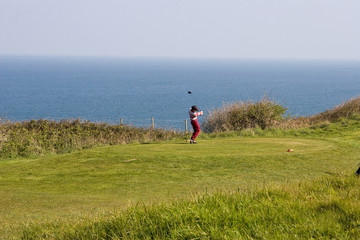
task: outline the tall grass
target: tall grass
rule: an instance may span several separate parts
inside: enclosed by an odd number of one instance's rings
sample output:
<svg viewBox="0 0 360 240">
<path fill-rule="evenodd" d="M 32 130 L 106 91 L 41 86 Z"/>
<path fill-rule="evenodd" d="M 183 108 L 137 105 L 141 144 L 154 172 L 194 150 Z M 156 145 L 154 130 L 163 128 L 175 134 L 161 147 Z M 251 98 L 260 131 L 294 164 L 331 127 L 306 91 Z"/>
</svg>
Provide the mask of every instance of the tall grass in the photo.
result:
<svg viewBox="0 0 360 240">
<path fill-rule="evenodd" d="M 314 126 L 321 125 L 327 125 L 328 123 L 337 121 L 343 118 L 352 118 L 360 115 L 360 97 L 356 97 L 342 103 L 339 105 L 333 108 L 312 116 L 304 117 L 293 117 L 286 120 L 278 123 L 277 127 L 285 128 L 289 129 L 290 128 L 301 128 Z"/>
<path fill-rule="evenodd" d="M 40 155 L 48 153 L 63 153 L 97 146 L 123 144 L 134 142 L 145 142 L 171 139 L 182 134 L 176 131 L 160 129 L 142 128 L 126 125 L 113 125 L 105 123 L 95 123 L 87 121 L 73 120 L 52 121 L 50 120 L 33 120 L 21 122 L 0 122 L 0 158 L 27 157 L 33 155 Z"/>
<path fill-rule="evenodd" d="M 244 193 L 239 192 L 210 194 L 198 197 L 191 201 L 184 200 L 161 205 L 147 206 L 139 205 L 119 213 L 97 219 L 81 222 L 74 225 L 65 223 L 46 225 L 36 225 L 23 232 L 22 239 L 358 239 L 360 235 L 360 180 L 354 177 L 338 176 L 320 180 L 301 183 L 294 185 L 273 186 Z"/>
<path fill-rule="evenodd" d="M 290 129 L 297 129 L 327 124 L 331 122 L 337 121 L 342 118 L 348 118 L 360 115 L 360 97 L 353 98 L 340 104 L 332 109 L 310 116 L 291 117 L 291 116 L 285 114 L 287 109 L 274 101 L 265 96 L 263 99 L 258 102 L 249 101 L 247 102 L 238 102 L 225 104 L 220 108 L 212 110 L 205 119 L 202 127 L 205 132 L 211 133 L 233 131 L 238 131 L 246 129 L 253 129 L 258 128 L 265 129 L 269 128 Z"/>
<path fill-rule="evenodd" d="M 344 102 L 339 105 L 334 107 L 334 108 L 321 113 L 311 117 L 311 119 L 319 121 L 325 121 L 323 120 L 331 121 L 336 120 L 340 118 L 346 118 L 351 117 L 351 116 L 360 114 L 360 97 L 356 97 Z"/>
</svg>

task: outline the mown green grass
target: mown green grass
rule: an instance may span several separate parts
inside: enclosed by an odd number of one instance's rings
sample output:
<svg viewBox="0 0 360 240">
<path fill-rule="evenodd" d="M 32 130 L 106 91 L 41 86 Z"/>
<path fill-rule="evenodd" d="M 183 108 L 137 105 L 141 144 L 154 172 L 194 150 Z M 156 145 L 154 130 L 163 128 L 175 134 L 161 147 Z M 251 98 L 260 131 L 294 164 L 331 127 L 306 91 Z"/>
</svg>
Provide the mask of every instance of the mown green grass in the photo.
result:
<svg viewBox="0 0 360 240">
<path fill-rule="evenodd" d="M 87 221 L 83 221 L 74 226 L 67 224 L 55 224 L 44 226 L 37 226 L 24 232 L 23 239 L 37 239 L 41 238 L 62 239 L 359 239 L 360 233 L 360 180 L 354 176 L 338 176 L 300 184 L 288 184 L 280 186 L 273 186 L 254 191 L 207 194 L 192 200 L 186 200 L 151 206 L 139 205 L 120 212 Z"/>
<path fill-rule="evenodd" d="M 266 187 L 277 185 L 295 187 L 297 183 L 327 177 L 349 176 L 355 171 L 360 158 L 359 123 L 357 119 L 349 119 L 308 129 L 292 130 L 281 130 L 277 129 L 261 130 L 257 129 L 217 135 L 202 135 L 197 145 L 190 145 L 183 139 L 159 143 L 119 145 L 89 149 L 62 155 L 49 155 L 32 159 L 21 158 L 9 160 L 0 160 L 0 214 L 1 224 L 0 235 L 5 239 L 12 237 L 19 237 L 29 224 L 36 224 L 39 233 L 55 231 L 60 228 L 42 227 L 42 223 L 58 223 L 61 230 L 65 222 L 71 226 L 78 224 L 86 226 L 107 212 L 126 210 L 139 203 L 149 206 L 162 203 L 170 204 L 175 200 L 179 202 L 196 199 L 204 194 L 235 192 L 245 192 L 256 189 L 260 192 Z M 283 202 L 284 208 L 275 211 L 285 211 L 293 205 Z M 37 236 L 36 231 L 24 236 Z M 177 227 L 177 231 L 186 231 L 186 228 Z M 262 227 L 262 220 L 254 219 Z M 130 215 L 143 210 L 135 209 Z M 64 230 L 75 231 L 70 226 Z M 223 231 L 219 226 L 212 226 L 220 229 L 219 235 Z M 286 152 L 290 147 L 295 152 Z M 266 236 L 266 232 L 261 232 L 262 236 Z M 200 221 L 199 224 L 208 224 Z"/>
</svg>

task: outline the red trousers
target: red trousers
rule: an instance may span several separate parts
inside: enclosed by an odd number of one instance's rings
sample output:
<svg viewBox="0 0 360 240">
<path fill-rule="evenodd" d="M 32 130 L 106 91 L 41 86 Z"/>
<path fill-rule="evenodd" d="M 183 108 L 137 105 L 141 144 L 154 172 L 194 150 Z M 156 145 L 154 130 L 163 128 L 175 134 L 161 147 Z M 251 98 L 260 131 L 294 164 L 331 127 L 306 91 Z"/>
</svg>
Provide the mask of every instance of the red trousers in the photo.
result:
<svg viewBox="0 0 360 240">
<path fill-rule="evenodd" d="M 198 135 L 199 135 L 200 131 L 200 126 L 197 120 L 192 120 L 191 123 L 192 126 L 194 131 L 192 136 L 191 139 L 194 140 L 195 140 Z"/>
</svg>

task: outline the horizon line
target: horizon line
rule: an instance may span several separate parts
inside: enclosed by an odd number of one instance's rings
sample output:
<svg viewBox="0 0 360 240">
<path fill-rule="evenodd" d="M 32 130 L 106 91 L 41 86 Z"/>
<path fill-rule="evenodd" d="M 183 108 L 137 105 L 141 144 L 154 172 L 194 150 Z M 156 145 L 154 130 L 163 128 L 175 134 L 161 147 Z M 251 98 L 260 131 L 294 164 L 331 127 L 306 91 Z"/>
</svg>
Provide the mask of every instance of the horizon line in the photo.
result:
<svg viewBox="0 0 360 240">
<path fill-rule="evenodd" d="M 324 58 L 310 57 L 306 58 L 292 57 L 248 57 L 216 57 L 194 56 L 128 56 L 114 55 L 110 55 L 80 54 L 19 54 L 6 54 L 0 53 L 0 57 L 40 57 L 38 58 L 44 57 L 44 58 L 48 57 L 81 58 L 85 58 L 122 59 L 147 59 L 170 60 L 227 60 L 250 61 L 360 61 L 360 58 Z"/>
</svg>

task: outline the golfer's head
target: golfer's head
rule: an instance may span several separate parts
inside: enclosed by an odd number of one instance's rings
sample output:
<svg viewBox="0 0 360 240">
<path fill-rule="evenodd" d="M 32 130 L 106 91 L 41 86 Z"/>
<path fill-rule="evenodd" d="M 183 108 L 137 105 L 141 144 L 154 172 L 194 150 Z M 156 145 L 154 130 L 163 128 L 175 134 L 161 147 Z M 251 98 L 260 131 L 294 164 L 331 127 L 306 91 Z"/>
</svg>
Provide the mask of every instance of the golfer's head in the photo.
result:
<svg viewBox="0 0 360 240">
<path fill-rule="evenodd" d="M 195 112 L 195 111 L 199 111 L 198 107 L 195 105 L 194 104 L 191 108 L 191 110 Z"/>
</svg>

